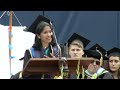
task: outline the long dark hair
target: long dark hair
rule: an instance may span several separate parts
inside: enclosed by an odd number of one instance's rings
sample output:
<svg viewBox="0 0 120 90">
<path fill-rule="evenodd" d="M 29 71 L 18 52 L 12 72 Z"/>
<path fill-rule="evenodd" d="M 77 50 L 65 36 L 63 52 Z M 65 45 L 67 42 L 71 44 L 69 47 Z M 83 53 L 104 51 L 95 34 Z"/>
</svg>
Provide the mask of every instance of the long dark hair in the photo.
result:
<svg viewBox="0 0 120 90">
<path fill-rule="evenodd" d="M 49 26 L 53 32 L 52 24 L 51 26 L 49 23 L 43 21 L 41 22 L 37 25 L 35 32 L 36 31 L 35 41 L 32 47 L 37 50 L 40 50 L 42 46 L 42 45 L 41 38 L 40 40 L 37 36 L 38 33 L 40 35 L 44 28 L 44 27 Z M 56 44 L 54 36 L 52 34 L 51 38 L 52 36 L 52 42 L 51 40 L 50 45 L 55 46 Z"/>
</svg>

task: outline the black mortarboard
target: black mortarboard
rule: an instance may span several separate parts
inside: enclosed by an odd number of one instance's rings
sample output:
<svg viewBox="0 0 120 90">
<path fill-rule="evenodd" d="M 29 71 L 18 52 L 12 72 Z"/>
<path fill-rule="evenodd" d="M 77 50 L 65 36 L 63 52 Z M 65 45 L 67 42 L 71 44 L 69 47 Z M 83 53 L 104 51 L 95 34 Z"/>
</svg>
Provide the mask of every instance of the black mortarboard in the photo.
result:
<svg viewBox="0 0 120 90">
<path fill-rule="evenodd" d="M 88 49 L 91 50 L 98 50 L 104 55 L 106 55 L 106 51 L 103 47 L 98 44 L 96 44 L 90 48 Z"/>
<path fill-rule="evenodd" d="M 95 45 L 88 49 L 89 50 L 94 50 L 98 52 L 99 54 L 100 55 L 96 54 L 95 53 L 94 58 L 96 58 L 100 60 L 101 56 L 102 53 L 103 60 L 108 60 L 108 57 L 106 55 L 106 51 L 103 47 L 98 44 L 95 44 Z"/>
<path fill-rule="evenodd" d="M 51 26 L 51 22 L 49 18 L 48 20 L 48 18 L 41 15 L 39 15 L 31 25 L 30 27 L 24 30 L 25 31 L 31 32 L 35 34 L 36 34 L 36 28 L 39 23 L 43 21 L 49 23 Z"/>
<path fill-rule="evenodd" d="M 98 65 L 102 66 L 103 62 L 103 60 L 101 60 L 101 54 L 96 50 L 84 50 L 84 55 L 87 55 L 87 57 L 91 57 L 99 60 L 96 60 L 100 62 L 98 63 L 97 61 Z"/>
<path fill-rule="evenodd" d="M 68 46 L 69 47 L 72 41 L 76 39 L 81 41 L 83 43 L 84 49 L 89 43 L 91 41 L 83 37 L 76 33 L 72 33 L 74 34 L 69 38 L 67 42 Z"/>
<path fill-rule="evenodd" d="M 103 62 L 103 60 L 108 60 L 108 57 L 106 55 L 106 51 L 103 47 L 98 44 L 95 44 L 95 45 L 88 49 L 89 50 L 84 50 L 86 56 L 87 54 L 87 58 L 88 57 L 98 58 L 96 59 L 100 60 L 102 66 Z"/>
<path fill-rule="evenodd" d="M 113 47 L 113 48 L 107 51 L 107 56 L 108 56 L 113 53 L 117 53 L 120 54 L 120 49 L 116 47 Z"/>
<path fill-rule="evenodd" d="M 100 59 L 101 55 L 100 53 L 95 50 L 84 50 L 85 55 L 87 55 L 87 57 L 92 57 L 98 59 Z"/>
</svg>

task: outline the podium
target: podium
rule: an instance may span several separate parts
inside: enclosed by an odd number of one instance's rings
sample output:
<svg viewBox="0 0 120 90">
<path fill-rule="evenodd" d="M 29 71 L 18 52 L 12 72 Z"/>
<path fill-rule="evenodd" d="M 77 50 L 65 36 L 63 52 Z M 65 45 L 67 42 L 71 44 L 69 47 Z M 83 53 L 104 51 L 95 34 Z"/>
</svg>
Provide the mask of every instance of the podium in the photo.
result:
<svg viewBox="0 0 120 90">
<path fill-rule="evenodd" d="M 58 67 L 58 63 L 59 59 L 57 58 L 30 58 L 30 59 L 23 70 L 23 76 L 28 76 L 32 74 L 44 74 L 42 73 L 47 74 L 52 73 L 56 74 L 58 72 L 59 68 Z"/>
<path fill-rule="evenodd" d="M 58 75 L 60 72 L 60 61 L 61 63 L 63 62 L 67 65 L 68 69 L 68 72 L 71 73 L 76 73 L 77 66 L 78 64 L 78 60 L 80 60 L 80 70 L 82 66 L 86 69 L 90 63 L 95 61 L 97 59 L 91 58 L 66 58 L 66 60 L 57 58 L 30 58 L 30 59 L 23 70 L 23 76 L 28 76 L 34 74 L 49 74 Z"/>
<path fill-rule="evenodd" d="M 95 62 L 93 61 L 98 61 L 96 59 L 92 58 L 67 58 L 67 62 L 69 71 L 69 73 L 74 74 L 76 73 L 77 66 L 78 64 L 78 60 L 80 60 L 80 62 L 79 67 L 81 68 L 79 68 L 81 73 L 82 73 L 82 67 L 86 70 L 87 69 L 89 64 Z"/>
</svg>

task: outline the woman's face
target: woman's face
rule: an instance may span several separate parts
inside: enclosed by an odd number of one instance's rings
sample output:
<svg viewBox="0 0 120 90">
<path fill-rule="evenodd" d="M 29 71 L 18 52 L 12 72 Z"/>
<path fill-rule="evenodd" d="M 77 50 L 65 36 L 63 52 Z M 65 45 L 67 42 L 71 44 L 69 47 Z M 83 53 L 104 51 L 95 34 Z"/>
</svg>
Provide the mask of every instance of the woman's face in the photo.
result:
<svg viewBox="0 0 120 90">
<path fill-rule="evenodd" d="M 43 43 L 50 43 L 52 41 L 52 37 L 50 37 L 54 34 L 53 33 L 50 27 L 49 26 L 45 26 L 43 29 L 43 30 L 40 34 L 39 36 L 38 34 L 38 38 L 42 40 L 40 41 Z"/>
<path fill-rule="evenodd" d="M 115 56 L 111 56 L 109 59 L 109 69 L 114 72 L 119 70 L 120 66 L 120 62 L 119 57 Z"/>
</svg>

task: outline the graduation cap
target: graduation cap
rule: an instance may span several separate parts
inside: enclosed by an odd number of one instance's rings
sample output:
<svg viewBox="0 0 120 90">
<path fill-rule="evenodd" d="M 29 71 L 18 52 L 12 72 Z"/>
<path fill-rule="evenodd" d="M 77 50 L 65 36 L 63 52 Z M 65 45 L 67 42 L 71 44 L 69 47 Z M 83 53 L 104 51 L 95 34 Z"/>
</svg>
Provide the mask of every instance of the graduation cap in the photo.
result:
<svg viewBox="0 0 120 90">
<path fill-rule="evenodd" d="M 106 55 L 106 51 L 103 47 L 98 44 L 96 44 L 90 48 L 88 49 L 91 50 L 98 50 L 104 55 Z"/>
<path fill-rule="evenodd" d="M 87 55 L 87 57 L 92 57 L 98 59 L 100 59 L 101 55 L 98 51 L 94 50 L 84 50 L 85 55 Z"/>
<path fill-rule="evenodd" d="M 112 55 L 110 54 L 115 54 L 120 55 L 120 49 L 116 47 L 113 47 L 113 48 L 107 51 L 107 56 Z"/>
<path fill-rule="evenodd" d="M 41 15 L 39 15 L 35 20 L 30 27 L 24 30 L 25 31 L 31 32 L 35 34 L 36 34 L 36 28 L 38 24 L 42 22 L 42 21 L 47 23 L 51 25 L 52 21 L 51 23 L 50 19 L 48 19 L 48 18 Z"/>
<path fill-rule="evenodd" d="M 87 39 L 80 35 L 76 33 L 73 33 L 73 34 L 68 40 L 66 44 L 69 44 L 67 46 L 69 47 L 73 40 L 80 40 L 83 44 L 84 49 L 89 43 L 91 41 Z"/>
<path fill-rule="evenodd" d="M 106 55 L 106 51 L 103 47 L 98 44 L 95 44 L 95 45 L 88 49 L 89 50 L 84 50 L 86 56 L 87 54 L 87 57 L 92 57 L 98 59 L 100 62 L 101 67 L 103 64 L 103 60 L 108 60 L 108 57 Z"/>
<path fill-rule="evenodd" d="M 96 50 L 84 50 L 84 55 L 87 55 L 87 57 L 91 57 L 97 59 L 98 66 L 99 64 L 101 66 L 102 65 L 102 61 L 99 60 L 101 60 L 100 57 L 101 59 L 101 54 Z"/>
</svg>

